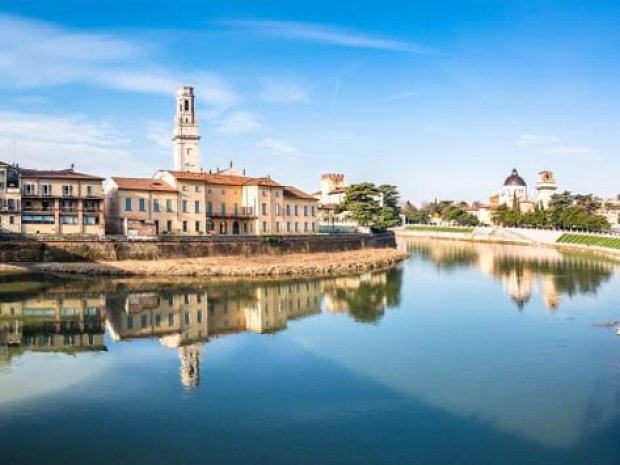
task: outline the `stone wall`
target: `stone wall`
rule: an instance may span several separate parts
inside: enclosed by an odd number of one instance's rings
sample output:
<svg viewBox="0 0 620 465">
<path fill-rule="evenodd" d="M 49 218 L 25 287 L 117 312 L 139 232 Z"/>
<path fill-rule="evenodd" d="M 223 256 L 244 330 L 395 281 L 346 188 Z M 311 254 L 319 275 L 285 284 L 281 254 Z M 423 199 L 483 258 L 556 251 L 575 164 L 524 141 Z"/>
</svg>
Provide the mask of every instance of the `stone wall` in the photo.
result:
<svg viewBox="0 0 620 465">
<path fill-rule="evenodd" d="M 310 235 L 288 236 L 246 236 L 182 237 L 154 240 L 133 240 L 113 238 L 102 239 L 90 238 L 77 239 L 69 238 L 46 239 L 0 238 L 0 262 L 55 262 L 137 260 L 153 260 L 167 258 L 185 258 L 230 255 L 249 255 L 295 253 L 311 253 L 352 250 L 358 250 L 366 248 L 396 248 L 394 233 L 388 233 L 369 235 L 361 234 Z"/>
</svg>

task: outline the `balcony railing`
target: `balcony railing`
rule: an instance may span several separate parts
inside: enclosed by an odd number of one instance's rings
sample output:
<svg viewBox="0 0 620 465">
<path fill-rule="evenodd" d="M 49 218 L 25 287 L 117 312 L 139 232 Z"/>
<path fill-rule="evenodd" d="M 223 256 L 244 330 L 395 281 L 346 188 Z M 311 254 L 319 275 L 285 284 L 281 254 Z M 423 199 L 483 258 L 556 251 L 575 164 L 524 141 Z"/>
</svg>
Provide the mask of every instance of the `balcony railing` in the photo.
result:
<svg viewBox="0 0 620 465">
<path fill-rule="evenodd" d="M 252 207 L 239 207 L 230 211 L 207 211 L 206 216 L 209 218 L 251 218 L 256 216 Z"/>
<path fill-rule="evenodd" d="M 27 205 L 26 205 L 22 205 L 22 211 L 27 212 L 52 212 L 56 209 L 52 206 Z"/>
</svg>

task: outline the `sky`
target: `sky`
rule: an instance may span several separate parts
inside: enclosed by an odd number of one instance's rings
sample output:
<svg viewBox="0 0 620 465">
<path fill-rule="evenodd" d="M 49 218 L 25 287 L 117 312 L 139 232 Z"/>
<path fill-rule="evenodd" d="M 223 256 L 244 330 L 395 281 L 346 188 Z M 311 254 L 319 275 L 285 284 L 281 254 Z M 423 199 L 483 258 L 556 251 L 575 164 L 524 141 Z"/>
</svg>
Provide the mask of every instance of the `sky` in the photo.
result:
<svg viewBox="0 0 620 465">
<path fill-rule="evenodd" d="M 391 1 L 262 1 L 64 0 L 0 0 L 0 159 L 35 168 L 65 168 L 74 162 L 76 170 L 108 176 L 151 176 L 157 169 L 172 169 L 171 139 L 175 88 L 180 85 L 194 85 L 201 132 L 201 164 L 205 170 L 234 166 L 256 176 L 268 175 L 311 192 L 318 190 L 321 172 L 342 172 L 348 183 L 367 181 L 399 185 L 402 199 L 419 203 L 432 198 L 479 201 L 498 191 L 513 167 L 518 169 L 532 189 L 541 168 L 555 171 L 561 190 L 618 196 L 620 95 L 620 3 L 616 1 L 490 1 Z"/>
</svg>

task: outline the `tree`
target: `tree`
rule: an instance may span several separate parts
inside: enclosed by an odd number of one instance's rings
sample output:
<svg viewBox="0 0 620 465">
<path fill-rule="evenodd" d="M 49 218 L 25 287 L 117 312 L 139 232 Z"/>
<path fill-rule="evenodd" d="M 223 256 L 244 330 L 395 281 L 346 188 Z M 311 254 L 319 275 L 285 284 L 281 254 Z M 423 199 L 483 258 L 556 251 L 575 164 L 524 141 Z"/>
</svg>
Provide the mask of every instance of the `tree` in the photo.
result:
<svg viewBox="0 0 620 465">
<path fill-rule="evenodd" d="M 358 223 L 362 226 L 373 226 L 379 213 L 382 209 L 379 202 L 379 191 L 375 185 L 371 183 L 366 182 L 355 184 L 348 187 L 343 201 L 338 210 L 347 211 L 347 216 Z"/>
</svg>

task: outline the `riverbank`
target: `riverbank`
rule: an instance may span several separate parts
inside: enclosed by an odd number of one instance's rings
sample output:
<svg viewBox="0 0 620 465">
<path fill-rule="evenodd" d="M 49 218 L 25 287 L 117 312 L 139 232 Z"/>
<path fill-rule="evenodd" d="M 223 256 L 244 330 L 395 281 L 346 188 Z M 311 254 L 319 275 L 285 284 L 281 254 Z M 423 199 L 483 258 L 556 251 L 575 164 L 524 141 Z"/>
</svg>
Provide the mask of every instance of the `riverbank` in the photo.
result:
<svg viewBox="0 0 620 465">
<path fill-rule="evenodd" d="M 505 245 L 526 245 L 538 247 L 546 247 L 588 254 L 620 262 L 620 251 L 601 247 L 569 243 L 555 242 L 564 232 L 538 230 L 491 228 L 475 228 L 474 231 L 462 232 L 444 232 L 415 230 L 415 231 L 401 229 L 395 231 L 396 239 L 419 238 L 434 239 Z"/>
<path fill-rule="evenodd" d="M 324 253 L 296 253 L 277 255 L 227 256 L 150 260 L 134 260 L 87 262 L 61 262 L 0 265 L 0 270 L 12 272 L 29 271 L 66 274 L 124 276 L 190 276 L 213 277 L 308 276 L 331 276 L 389 269 L 406 258 L 405 252 L 389 248 L 382 248 Z"/>
</svg>

